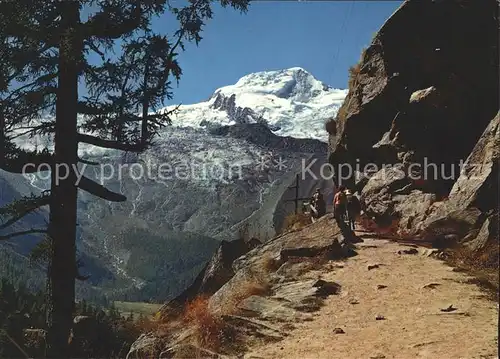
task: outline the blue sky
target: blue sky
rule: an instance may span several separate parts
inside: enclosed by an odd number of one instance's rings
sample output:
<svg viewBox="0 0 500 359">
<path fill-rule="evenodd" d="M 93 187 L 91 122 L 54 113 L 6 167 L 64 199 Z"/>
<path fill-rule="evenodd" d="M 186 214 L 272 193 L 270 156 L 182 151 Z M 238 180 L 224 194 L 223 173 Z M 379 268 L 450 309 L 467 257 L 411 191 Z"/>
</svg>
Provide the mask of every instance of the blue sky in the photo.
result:
<svg viewBox="0 0 500 359">
<path fill-rule="evenodd" d="M 302 67 L 311 73 L 318 79 L 335 88 L 347 88 L 348 68 L 358 62 L 362 49 L 370 44 L 373 36 L 387 19 L 400 5 L 403 1 L 358 1 L 354 0 L 332 1 L 255 0 L 251 2 L 248 12 L 244 14 L 231 8 L 223 8 L 215 1 L 213 18 L 206 23 L 202 34 L 203 38 L 198 46 L 188 43 L 178 59 L 183 72 L 179 85 L 174 84 L 174 98 L 165 104 L 189 104 L 204 101 L 218 88 L 236 83 L 238 79 L 249 73 L 268 70 L 276 70 L 293 67 Z M 167 13 L 153 21 L 153 30 L 168 35 L 177 30 L 177 22 L 173 14 Z M 170 0 L 173 6 L 185 6 L 185 0 Z M 81 18 L 85 21 L 90 9 L 86 10 Z M 81 86 L 81 94 L 87 92 Z"/>
<path fill-rule="evenodd" d="M 179 56 L 179 61 L 183 71 L 182 78 L 171 102 L 187 104 L 205 100 L 219 87 L 232 84 L 247 73 L 300 66 L 313 74 L 316 78 L 336 88 L 346 88 L 348 68 L 359 60 L 362 49 L 370 43 L 374 34 L 391 14 L 398 8 L 402 1 L 327 1 L 305 2 L 281 1 L 256 1 L 251 4 L 248 12 L 244 15 L 230 8 L 224 9 L 215 5 L 213 19 L 206 24 L 199 46 L 186 46 L 186 51 Z M 155 30 L 162 31 L 172 28 L 171 17 L 166 16 L 155 21 Z"/>
</svg>

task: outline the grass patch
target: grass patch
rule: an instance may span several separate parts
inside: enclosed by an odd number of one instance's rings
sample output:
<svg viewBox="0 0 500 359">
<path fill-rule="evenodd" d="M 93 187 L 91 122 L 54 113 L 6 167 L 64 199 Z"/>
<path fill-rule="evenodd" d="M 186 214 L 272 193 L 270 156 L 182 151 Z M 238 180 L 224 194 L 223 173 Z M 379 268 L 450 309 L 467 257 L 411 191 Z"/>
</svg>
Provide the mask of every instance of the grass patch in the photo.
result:
<svg viewBox="0 0 500 359">
<path fill-rule="evenodd" d="M 254 295 L 262 296 L 270 294 L 271 289 L 270 285 L 267 281 L 255 279 L 252 279 L 242 284 L 234 293 L 227 303 L 226 314 L 235 314 L 239 313 L 238 304 L 244 300 Z"/>
<path fill-rule="evenodd" d="M 249 297 L 254 295 L 261 296 L 266 296 L 271 294 L 271 285 L 269 281 L 268 274 L 263 270 L 261 271 L 248 273 L 248 277 L 241 281 L 238 286 L 233 288 L 221 301 L 220 306 L 220 315 L 237 315 L 241 314 L 241 310 L 238 307 L 239 303 Z"/>
<path fill-rule="evenodd" d="M 115 307 L 122 315 L 127 316 L 131 314 L 135 316 L 141 316 L 139 315 L 148 316 L 153 315 L 158 312 L 158 311 L 162 305 L 160 304 L 149 303 L 139 302 L 133 302 L 115 301 L 114 303 Z"/>
<path fill-rule="evenodd" d="M 361 67 L 361 65 L 362 64 L 358 63 L 349 68 L 349 78 L 348 83 L 349 89 L 353 89 L 357 84 L 357 82 Z"/>
<path fill-rule="evenodd" d="M 260 259 L 260 263 L 263 270 L 267 273 L 274 272 L 279 269 L 279 268 L 283 263 L 269 254 L 264 254 L 262 258 Z"/>
<path fill-rule="evenodd" d="M 232 329 L 226 325 L 224 321 L 220 316 L 212 314 L 208 307 L 209 297 L 202 296 L 196 298 L 187 304 L 184 313 L 184 322 L 194 328 L 194 337 L 197 346 L 219 352 L 223 346 L 230 344 L 234 339 L 234 334 Z"/>
<path fill-rule="evenodd" d="M 232 291 L 230 297 L 224 299 L 223 308 L 221 312 L 213 313 L 209 308 L 210 296 L 200 296 L 186 304 L 182 319 L 184 326 L 188 326 L 194 329 L 193 339 L 196 346 L 208 349 L 215 352 L 221 353 L 234 351 L 238 345 L 236 329 L 228 324 L 223 318 L 223 315 L 231 315 L 240 314 L 238 304 L 243 300 L 253 295 L 265 295 L 270 293 L 270 285 L 264 275 L 259 275 L 253 274 L 250 278 L 239 286 L 236 290 Z"/>
<path fill-rule="evenodd" d="M 349 68 L 348 85 L 349 93 L 341 107 L 340 107 L 336 117 L 337 121 L 343 122 L 348 116 L 348 109 L 351 102 L 352 98 L 355 98 L 360 91 L 357 87 L 360 73 L 362 68 L 362 64 L 365 64 L 365 60 L 367 48 L 363 48 L 362 53 L 361 51 L 359 62 Z M 328 129 L 326 130 L 331 133 Z"/>
</svg>

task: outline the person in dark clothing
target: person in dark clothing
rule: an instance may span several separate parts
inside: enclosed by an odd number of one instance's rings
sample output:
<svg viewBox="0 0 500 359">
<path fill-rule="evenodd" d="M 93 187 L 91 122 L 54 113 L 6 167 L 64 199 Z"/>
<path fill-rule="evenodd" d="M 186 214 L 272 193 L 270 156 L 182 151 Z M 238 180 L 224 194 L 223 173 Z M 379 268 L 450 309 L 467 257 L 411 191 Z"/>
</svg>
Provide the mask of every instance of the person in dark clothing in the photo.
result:
<svg viewBox="0 0 500 359">
<path fill-rule="evenodd" d="M 326 204 L 320 189 L 318 188 L 314 194 L 311 200 L 311 204 L 312 216 L 317 219 L 325 215 L 326 211 Z"/>
<path fill-rule="evenodd" d="M 349 223 L 350 228 L 354 231 L 355 229 L 355 221 L 358 216 L 359 215 L 361 210 L 361 206 L 358 198 L 348 189 L 347 189 L 345 193 L 346 193 L 346 197 L 347 201 L 346 200 L 347 210 L 347 215 Z"/>
</svg>

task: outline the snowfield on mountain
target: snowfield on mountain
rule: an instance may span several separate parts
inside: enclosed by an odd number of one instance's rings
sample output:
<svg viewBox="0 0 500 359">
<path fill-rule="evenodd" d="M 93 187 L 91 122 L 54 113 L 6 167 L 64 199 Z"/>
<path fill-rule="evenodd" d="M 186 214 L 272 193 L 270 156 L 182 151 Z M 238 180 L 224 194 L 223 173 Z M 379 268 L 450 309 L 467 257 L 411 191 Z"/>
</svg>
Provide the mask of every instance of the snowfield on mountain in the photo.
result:
<svg viewBox="0 0 500 359">
<path fill-rule="evenodd" d="M 232 125 L 240 123 L 266 123 L 275 135 L 302 138 L 317 139 L 327 143 L 328 135 L 324 128 L 326 121 L 334 117 L 347 94 L 347 90 L 333 89 L 315 78 L 303 68 L 296 67 L 288 69 L 253 73 L 243 77 L 235 84 L 217 89 L 208 101 L 189 105 L 181 105 L 178 112 L 173 119 L 173 125 L 181 127 L 203 127 L 213 125 Z M 166 110 L 172 110 L 176 106 L 168 106 Z"/>
</svg>

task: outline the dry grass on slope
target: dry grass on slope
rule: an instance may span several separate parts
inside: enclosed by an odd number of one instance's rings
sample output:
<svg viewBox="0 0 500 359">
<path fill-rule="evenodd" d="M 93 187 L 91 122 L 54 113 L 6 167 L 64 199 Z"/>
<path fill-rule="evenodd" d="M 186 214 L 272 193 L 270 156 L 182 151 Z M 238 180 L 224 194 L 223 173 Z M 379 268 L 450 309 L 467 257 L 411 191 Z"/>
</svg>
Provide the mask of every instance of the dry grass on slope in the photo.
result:
<svg viewBox="0 0 500 359">
<path fill-rule="evenodd" d="M 221 317 L 214 315 L 209 311 L 208 307 L 209 297 L 198 297 L 186 305 L 183 321 L 188 325 L 194 327 L 194 337 L 197 346 L 215 351 L 218 351 L 223 345 L 232 340 L 232 332 L 225 324 Z"/>
<path fill-rule="evenodd" d="M 236 335 L 235 330 L 225 322 L 222 315 L 234 315 L 239 314 L 238 304 L 245 299 L 253 295 L 265 295 L 270 293 L 270 286 L 266 279 L 262 278 L 253 277 L 241 284 L 237 289 L 232 292 L 230 297 L 225 299 L 223 310 L 219 313 L 214 314 L 209 307 L 209 297 L 205 296 L 198 297 L 186 305 L 183 317 L 183 322 L 194 329 L 194 338 L 196 346 L 218 352 L 223 352 L 236 344 Z"/>
<path fill-rule="evenodd" d="M 499 270 L 499 253 L 500 246 L 498 241 L 492 240 L 485 245 L 481 250 L 474 251 L 464 246 L 459 246 L 445 251 L 445 261 L 457 271 L 465 272 L 473 277 L 470 282 L 479 286 L 489 294 L 490 299 L 497 301 L 499 300 L 499 283 L 500 279 Z"/>
<path fill-rule="evenodd" d="M 304 213 L 300 213 L 296 214 L 291 214 L 286 217 L 283 224 L 281 232 L 283 233 L 291 231 L 295 231 L 303 229 L 307 225 L 311 224 L 311 220 L 310 216 Z"/>
</svg>

